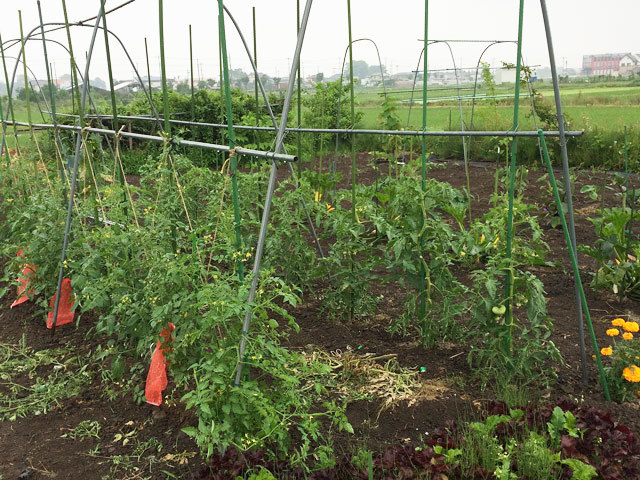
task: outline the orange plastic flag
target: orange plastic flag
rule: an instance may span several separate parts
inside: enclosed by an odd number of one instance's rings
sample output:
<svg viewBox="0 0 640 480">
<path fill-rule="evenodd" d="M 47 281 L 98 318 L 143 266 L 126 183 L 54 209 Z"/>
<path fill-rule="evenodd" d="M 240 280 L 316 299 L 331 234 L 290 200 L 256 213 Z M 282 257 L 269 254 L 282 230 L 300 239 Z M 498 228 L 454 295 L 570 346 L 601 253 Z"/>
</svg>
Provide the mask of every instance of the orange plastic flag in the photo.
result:
<svg viewBox="0 0 640 480">
<path fill-rule="evenodd" d="M 74 301 L 72 298 L 72 294 L 71 279 L 65 278 L 62 282 L 60 294 L 60 298 L 57 318 L 55 327 L 64 325 L 73 322 L 75 312 L 73 310 Z M 51 311 L 48 312 L 47 319 L 47 328 L 51 329 L 53 326 L 53 320 L 55 300 L 55 294 L 50 300 L 50 305 Z"/>
<path fill-rule="evenodd" d="M 171 343 L 171 333 L 175 328 L 174 323 L 169 323 L 167 328 L 163 329 L 159 334 L 165 341 L 158 341 L 154 350 L 149 371 L 146 379 L 145 394 L 146 402 L 152 405 L 159 406 L 162 402 L 162 391 L 167 388 L 168 382 L 166 372 L 168 364 L 163 354 L 172 352 Z"/>
</svg>

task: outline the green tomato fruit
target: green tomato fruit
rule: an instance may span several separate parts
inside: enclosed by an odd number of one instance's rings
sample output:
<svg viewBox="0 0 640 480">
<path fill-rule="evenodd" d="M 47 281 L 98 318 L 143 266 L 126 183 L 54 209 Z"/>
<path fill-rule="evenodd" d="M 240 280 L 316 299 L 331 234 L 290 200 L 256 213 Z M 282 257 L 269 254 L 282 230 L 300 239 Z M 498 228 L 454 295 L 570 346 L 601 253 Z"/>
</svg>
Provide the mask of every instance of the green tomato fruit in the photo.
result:
<svg viewBox="0 0 640 480">
<path fill-rule="evenodd" d="M 492 308 L 492 312 L 496 315 L 498 315 L 500 316 L 505 314 L 506 310 L 506 306 L 504 305 L 498 305 L 500 306 L 495 306 Z"/>
</svg>

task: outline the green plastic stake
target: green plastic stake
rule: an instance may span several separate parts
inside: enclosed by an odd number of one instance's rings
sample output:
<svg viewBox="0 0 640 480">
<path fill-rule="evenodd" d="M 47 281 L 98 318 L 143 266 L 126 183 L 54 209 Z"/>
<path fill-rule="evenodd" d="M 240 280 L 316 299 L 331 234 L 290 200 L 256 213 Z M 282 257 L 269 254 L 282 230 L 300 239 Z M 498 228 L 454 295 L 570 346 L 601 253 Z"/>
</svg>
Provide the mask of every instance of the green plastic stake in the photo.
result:
<svg viewBox="0 0 640 480">
<path fill-rule="evenodd" d="M 171 128 L 169 118 L 168 97 L 165 59 L 164 40 L 163 2 L 164 0 L 159 0 L 159 25 L 160 47 L 161 72 L 162 84 L 163 103 L 164 129 L 165 133 L 170 136 L 171 132 Z"/>
<path fill-rule="evenodd" d="M 189 41 L 190 63 L 190 79 L 191 101 L 191 117 L 192 121 L 195 121 L 195 97 L 194 99 L 195 93 L 194 84 L 193 61 L 193 56 L 192 33 L 192 27 L 190 23 L 189 28 Z"/>
<path fill-rule="evenodd" d="M 428 47 L 428 23 L 429 1 L 425 0 L 424 39 L 423 67 L 422 116 L 422 131 L 426 133 L 427 127 L 427 112 L 428 74 L 427 69 L 428 65 L 427 61 Z M 420 302 L 420 318 L 423 323 L 423 333 L 426 333 L 426 292 L 426 270 L 424 262 L 420 262 L 421 287 Z M 427 150 L 426 135 L 422 135 L 421 140 L 422 149 L 421 164 L 421 180 L 422 192 L 426 193 L 426 166 Z M 421 245 L 421 250 L 423 250 L 424 244 L 424 236 L 422 235 L 420 239 Z"/>
<path fill-rule="evenodd" d="M 229 146 L 232 151 L 235 147 L 235 139 L 233 125 L 231 93 L 225 31 L 224 16 L 224 8 L 222 0 L 218 0 L 219 12 L 219 33 L 224 82 L 224 89 L 229 142 Z M 237 157 L 233 152 L 230 156 L 230 166 L 232 185 L 232 196 L 234 211 L 234 222 L 236 241 L 236 245 L 238 252 L 242 252 L 242 239 L 240 227 L 240 219 L 239 200 L 237 178 Z M 244 279 L 244 266 L 240 257 L 236 262 L 238 276 L 241 281 Z"/>
<path fill-rule="evenodd" d="M 84 113 L 80 107 L 81 106 L 80 89 L 76 68 L 76 63 L 72 45 L 68 16 L 66 6 L 66 1 L 62 0 L 64 19 L 69 49 L 71 69 L 72 97 L 74 104 L 74 111 L 76 103 L 78 107 L 79 123 L 80 126 L 84 126 Z"/>
<path fill-rule="evenodd" d="M 506 247 L 506 258 L 508 265 L 508 269 L 505 283 L 505 287 L 507 300 L 505 303 L 506 309 L 506 324 L 509 329 L 506 340 L 508 351 L 511 351 L 512 336 L 513 314 L 511 306 L 513 299 L 513 268 L 512 255 L 513 227 L 515 184 L 517 149 L 517 138 L 515 135 L 512 141 L 511 154 L 508 179 L 508 205 Z M 514 132 L 518 130 L 519 122 L 518 116 L 519 112 L 520 82 L 522 55 L 523 20 L 524 10 L 524 0 L 520 0 L 519 15 L 517 52 L 516 73 L 514 105 L 514 113 L 512 129 Z"/>
<path fill-rule="evenodd" d="M 32 125 L 31 103 L 30 98 L 30 91 L 27 73 L 27 66 L 26 55 L 25 40 L 23 32 L 23 26 L 21 10 L 18 10 L 19 18 L 19 23 L 22 53 L 22 57 L 24 81 L 24 87 L 25 91 L 27 115 L 30 132 L 30 136 L 32 141 L 36 142 L 34 131 Z M 33 158 L 34 175 L 37 179 L 38 173 L 37 162 L 34 156 Z"/>
<path fill-rule="evenodd" d="M 538 132 L 545 162 L 548 172 L 551 185 L 553 190 L 556 206 L 561 221 L 565 239 L 570 256 L 574 277 L 576 278 L 585 317 L 589 331 L 590 336 L 595 353 L 601 384 L 603 388 L 606 400 L 610 402 L 610 396 L 606 378 L 602 364 L 600 352 L 594 330 L 581 279 L 576 257 L 576 253 L 573 247 L 570 237 L 561 200 L 550 159 L 543 130 L 539 129 Z"/>
</svg>

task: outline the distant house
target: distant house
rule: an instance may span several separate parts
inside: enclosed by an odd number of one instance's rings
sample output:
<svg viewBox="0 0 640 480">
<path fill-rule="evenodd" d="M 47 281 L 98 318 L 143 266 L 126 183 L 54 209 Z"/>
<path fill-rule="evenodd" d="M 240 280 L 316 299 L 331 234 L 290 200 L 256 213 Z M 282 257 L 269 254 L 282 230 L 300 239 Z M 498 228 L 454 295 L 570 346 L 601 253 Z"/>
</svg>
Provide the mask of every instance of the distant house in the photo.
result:
<svg viewBox="0 0 640 480">
<path fill-rule="evenodd" d="M 611 75 L 613 76 L 628 75 L 632 72 L 637 71 L 640 61 L 637 55 L 630 53 L 606 53 L 608 54 L 590 55 L 583 56 L 583 73 L 587 75 Z"/>
<path fill-rule="evenodd" d="M 632 73 L 636 73 L 640 72 L 640 54 L 634 54 L 628 53 L 620 60 L 619 75 L 629 75 Z"/>
<path fill-rule="evenodd" d="M 505 68 L 500 68 L 495 70 L 494 77 L 496 85 L 500 85 L 504 83 L 514 83 L 515 85 L 516 79 L 516 70 L 512 68 L 511 69 Z"/>
</svg>

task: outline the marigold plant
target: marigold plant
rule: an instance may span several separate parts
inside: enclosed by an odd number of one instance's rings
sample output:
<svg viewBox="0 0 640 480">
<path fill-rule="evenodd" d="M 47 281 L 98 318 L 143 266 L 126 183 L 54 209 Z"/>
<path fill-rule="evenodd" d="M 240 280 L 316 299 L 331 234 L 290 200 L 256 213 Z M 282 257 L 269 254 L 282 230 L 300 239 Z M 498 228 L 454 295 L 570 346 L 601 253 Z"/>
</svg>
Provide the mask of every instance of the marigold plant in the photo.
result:
<svg viewBox="0 0 640 480">
<path fill-rule="evenodd" d="M 640 367 L 634 364 L 640 360 L 640 343 L 636 340 L 633 332 L 637 331 L 638 323 L 634 321 L 626 321 L 621 318 L 615 318 L 610 323 L 615 327 L 621 327 L 622 332 L 617 328 L 610 328 L 606 330 L 606 334 L 613 338 L 614 344 L 601 349 L 600 354 L 606 358 L 605 371 L 612 398 L 618 401 L 628 401 L 636 398 L 638 388 L 634 384 L 640 382 Z"/>
<path fill-rule="evenodd" d="M 625 324 L 626 323 L 624 319 L 620 318 L 616 318 L 612 320 L 611 324 L 615 327 L 623 327 Z"/>
<path fill-rule="evenodd" d="M 633 365 L 629 367 L 627 367 L 624 369 L 622 374 L 625 379 L 629 382 L 636 383 L 640 382 L 640 367 L 636 366 L 637 365 Z"/>
</svg>

